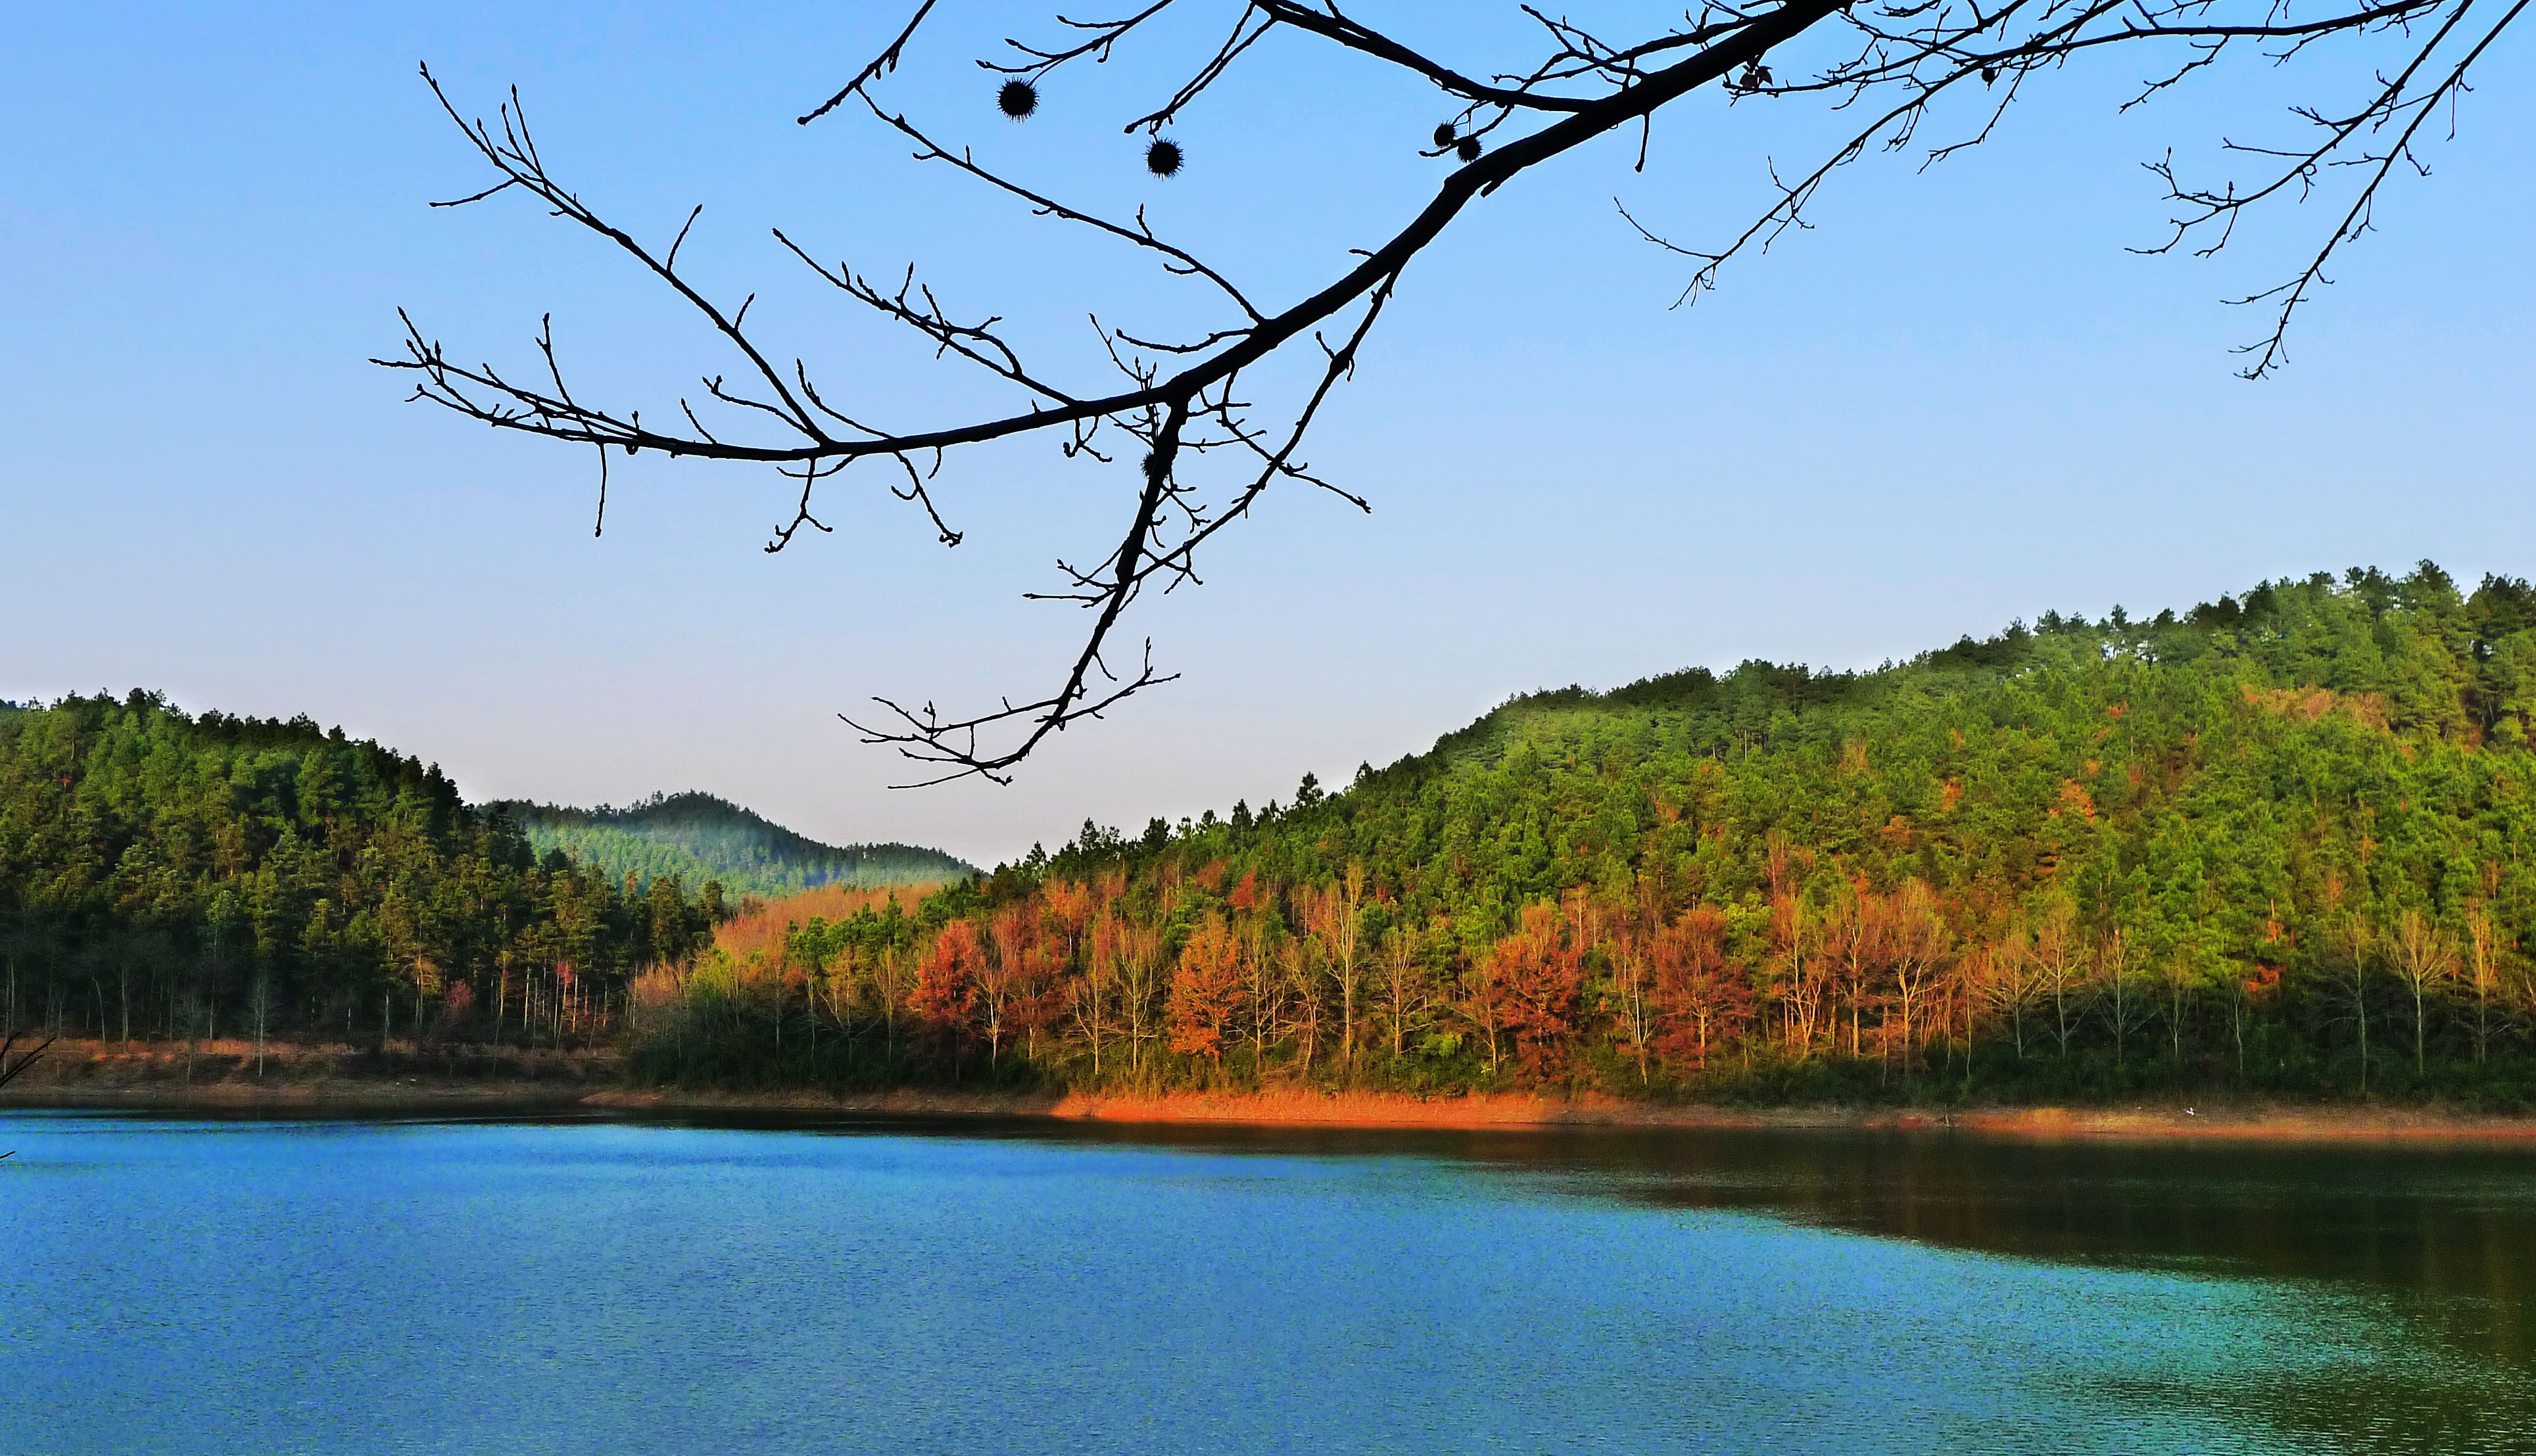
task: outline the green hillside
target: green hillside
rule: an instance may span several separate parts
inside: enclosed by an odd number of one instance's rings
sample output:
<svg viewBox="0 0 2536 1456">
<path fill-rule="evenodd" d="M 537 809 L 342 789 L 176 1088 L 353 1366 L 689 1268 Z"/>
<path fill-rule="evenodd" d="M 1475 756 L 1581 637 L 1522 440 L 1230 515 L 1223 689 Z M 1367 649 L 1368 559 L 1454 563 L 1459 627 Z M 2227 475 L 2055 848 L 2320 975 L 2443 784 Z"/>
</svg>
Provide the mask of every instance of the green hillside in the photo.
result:
<svg viewBox="0 0 2536 1456">
<path fill-rule="evenodd" d="M 557 855 L 541 859 L 499 807 L 470 807 L 436 766 L 299 717 L 286 721 L 187 713 L 137 689 L 126 697 L 70 697 L 47 706 L 0 706 L 0 1032 L 95 1036 L 98 1040 L 244 1036 L 373 1042 L 428 1037 L 551 1042 L 610 1036 L 627 982 L 647 967 L 690 956 L 725 913 L 717 890 L 698 881 L 658 880 L 636 895 Z"/>
<path fill-rule="evenodd" d="M 2523 1107 L 2536 1096 L 2536 590 L 2494 577 L 2469 594 L 2429 563 L 2401 578 L 2371 570 L 2271 583 L 2184 611 L 2040 618 L 1870 672 L 1829 673 L 1751 662 L 1722 674 L 1694 668 L 1605 692 L 1533 693 L 1333 794 L 1307 779 L 1292 800 L 1124 835 L 1097 828 L 898 919 L 867 916 L 797 938 L 791 963 L 821 994 L 762 1000 L 771 967 L 694 982 L 729 1030 L 653 1065 L 682 1076 L 850 1080 L 948 1074 L 1147 1086 L 1302 1084 L 1404 1089 L 1594 1088 L 1630 1095 L 2119 1097 L 2162 1089 L 2310 1096 L 2451 1096 Z M 778 1039 L 785 1014 L 829 1017 L 816 1039 Z"/>
<path fill-rule="evenodd" d="M 976 874 L 974 867 L 941 852 L 894 843 L 833 846 L 808 839 L 715 795 L 695 791 L 658 795 L 630 806 L 584 809 L 513 802 L 500 805 L 525 830 L 538 854 L 560 851 L 577 862 L 620 880 L 629 873 L 645 883 L 675 877 L 690 886 L 718 880 L 729 894 L 773 898 L 826 885 L 866 888 L 944 882 Z"/>
</svg>

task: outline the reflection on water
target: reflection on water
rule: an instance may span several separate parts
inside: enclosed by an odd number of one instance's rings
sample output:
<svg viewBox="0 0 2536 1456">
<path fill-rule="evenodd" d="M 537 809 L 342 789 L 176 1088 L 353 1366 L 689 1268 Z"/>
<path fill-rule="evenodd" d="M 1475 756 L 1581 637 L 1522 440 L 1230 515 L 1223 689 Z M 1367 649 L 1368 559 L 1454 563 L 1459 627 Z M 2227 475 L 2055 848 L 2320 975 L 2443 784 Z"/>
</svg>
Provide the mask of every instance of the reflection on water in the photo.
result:
<svg viewBox="0 0 2536 1456">
<path fill-rule="evenodd" d="M 1636 1131 L 1405 1133 L 971 1124 L 237 1123 L 0 1115 L 0 1428 L 24 1451 L 756 1450 L 2536 1451 L 2536 1153 L 2462 1149 L 2026 1144 L 1942 1135 Z"/>
</svg>

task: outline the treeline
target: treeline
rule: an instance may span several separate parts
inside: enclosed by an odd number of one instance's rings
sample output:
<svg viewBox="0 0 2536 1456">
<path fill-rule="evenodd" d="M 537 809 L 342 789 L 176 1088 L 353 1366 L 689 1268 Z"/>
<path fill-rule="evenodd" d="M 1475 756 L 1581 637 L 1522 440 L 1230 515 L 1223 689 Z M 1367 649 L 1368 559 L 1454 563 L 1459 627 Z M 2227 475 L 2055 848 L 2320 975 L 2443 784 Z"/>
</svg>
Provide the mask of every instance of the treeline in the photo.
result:
<svg viewBox="0 0 2536 1456">
<path fill-rule="evenodd" d="M 664 1080 L 861 1085 L 919 1079 L 1121 1088 L 1325 1086 L 1436 1092 L 1532 1087 L 1662 1096 L 2107 1097 L 2164 1090 L 2309 1096 L 2430 1096 L 2524 1107 L 2536 1093 L 2536 869 L 2527 864 L 2536 690 L 2536 590 L 2497 578 L 2468 595 L 2430 563 L 2399 579 L 2372 570 L 2275 583 L 2176 615 L 2058 616 L 1870 673 L 1824 674 L 1752 663 L 1721 676 L 1695 669 L 1600 695 L 1574 689 L 1520 698 L 1436 746 L 1326 795 L 1308 777 L 1292 801 L 1122 836 L 1089 825 L 1073 844 L 926 899 L 806 915 L 648 981 L 636 1033 L 644 1074 Z"/>
<path fill-rule="evenodd" d="M 715 795 L 691 791 L 670 795 L 658 793 L 630 806 L 588 809 L 511 801 L 494 805 L 522 827 L 538 855 L 559 850 L 576 862 L 619 879 L 630 874 L 643 886 L 666 877 L 696 884 L 715 879 L 733 897 L 777 898 L 830 885 L 860 888 L 937 884 L 976 873 L 972 866 L 942 852 L 895 843 L 833 846 L 806 838 Z"/>
<path fill-rule="evenodd" d="M 138 692 L 0 709 L 0 1029 L 127 1041 L 253 1036 L 365 1043 L 445 1038 L 538 1045 L 584 1043 L 616 1035 L 629 981 L 650 964 L 692 958 L 724 913 L 717 884 L 692 894 L 674 877 L 636 887 L 550 854 L 539 859 L 510 817 L 470 807 L 436 767 L 312 724 L 181 713 L 158 696 Z"/>
</svg>

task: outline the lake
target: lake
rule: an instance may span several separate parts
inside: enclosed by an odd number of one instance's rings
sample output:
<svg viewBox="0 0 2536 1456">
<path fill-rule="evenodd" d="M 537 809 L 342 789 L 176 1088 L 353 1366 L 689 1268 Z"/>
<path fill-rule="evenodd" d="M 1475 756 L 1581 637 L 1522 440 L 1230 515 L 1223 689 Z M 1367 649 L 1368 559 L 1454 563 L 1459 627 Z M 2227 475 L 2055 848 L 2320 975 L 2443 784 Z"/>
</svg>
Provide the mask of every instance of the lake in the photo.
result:
<svg viewBox="0 0 2536 1456">
<path fill-rule="evenodd" d="M 21 1111 L 1 1115 L 0 1445 L 13 1452 L 2096 1452 L 2536 1451 L 2536 1149 L 2013 1144 L 1939 1133 L 1240 1131 L 883 1121 L 765 1127 L 645 1121 L 200 1120 Z"/>
</svg>

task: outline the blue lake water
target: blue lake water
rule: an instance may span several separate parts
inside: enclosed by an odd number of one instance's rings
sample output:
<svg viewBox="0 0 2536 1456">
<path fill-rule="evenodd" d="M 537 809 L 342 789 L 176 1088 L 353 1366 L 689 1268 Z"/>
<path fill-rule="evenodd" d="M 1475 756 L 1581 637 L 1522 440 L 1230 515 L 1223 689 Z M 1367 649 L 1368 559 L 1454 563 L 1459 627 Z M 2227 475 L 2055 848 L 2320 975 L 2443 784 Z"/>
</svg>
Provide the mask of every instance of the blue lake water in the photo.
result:
<svg viewBox="0 0 2536 1456">
<path fill-rule="evenodd" d="M 2536 1451 L 2536 1152 L 2026 1146 L 1934 1135 L 1687 1133 L 1236 1133 L 893 1122 L 748 1128 L 634 1122 L 218 1121 L 15 1111 L 1 1115 L 0 1444 L 11 1452 L 2238 1452 Z"/>
</svg>

